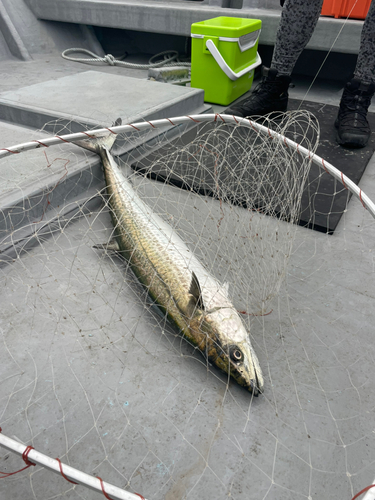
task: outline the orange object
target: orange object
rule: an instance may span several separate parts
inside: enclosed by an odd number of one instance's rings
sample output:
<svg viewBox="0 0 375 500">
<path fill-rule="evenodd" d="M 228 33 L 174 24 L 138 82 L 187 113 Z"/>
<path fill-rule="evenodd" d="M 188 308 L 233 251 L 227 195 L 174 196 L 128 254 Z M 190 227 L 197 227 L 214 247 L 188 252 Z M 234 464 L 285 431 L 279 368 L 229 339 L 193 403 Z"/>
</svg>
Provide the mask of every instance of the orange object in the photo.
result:
<svg viewBox="0 0 375 500">
<path fill-rule="evenodd" d="M 346 18 L 365 19 L 371 3 L 371 0 L 324 0 L 321 15 L 326 16 L 331 16 L 337 18 Z"/>
</svg>

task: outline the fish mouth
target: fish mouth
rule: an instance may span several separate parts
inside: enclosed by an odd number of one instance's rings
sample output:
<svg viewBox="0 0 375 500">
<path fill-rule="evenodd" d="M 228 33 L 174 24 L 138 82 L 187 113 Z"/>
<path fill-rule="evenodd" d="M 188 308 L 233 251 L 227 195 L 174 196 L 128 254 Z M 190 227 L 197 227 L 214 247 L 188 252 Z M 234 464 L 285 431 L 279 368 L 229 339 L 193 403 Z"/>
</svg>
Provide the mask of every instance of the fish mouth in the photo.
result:
<svg viewBox="0 0 375 500">
<path fill-rule="evenodd" d="M 238 383 L 247 389 L 254 397 L 258 397 L 263 391 L 263 385 L 256 371 L 254 370 L 251 376 L 247 376 L 246 376 L 242 370 L 239 373 L 238 370 L 236 375 L 233 374 L 234 378 L 236 379 Z M 249 375 L 249 370 L 246 370 Z"/>
<path fill-rule="evenodd" d="M 257 374 L 255 372 L 255 380 L 251 380 L 248 388 L 254 397 L 257 397 L 262 393 L 262 389 L 260 388 L 259 381 Z"/>
<path fill-rule="evenodd" d="M 251 346 L 247 345 L 242 345 L 241 348 L 245 353 L 245 361 L 240 372 L 243 383 L 241 385 L 245 386 L 249 392 L 251 392 L 254 397 L 258 397 L 263 391 L 263 377 L 259 362 L 257 357 Z"/>
</svg>

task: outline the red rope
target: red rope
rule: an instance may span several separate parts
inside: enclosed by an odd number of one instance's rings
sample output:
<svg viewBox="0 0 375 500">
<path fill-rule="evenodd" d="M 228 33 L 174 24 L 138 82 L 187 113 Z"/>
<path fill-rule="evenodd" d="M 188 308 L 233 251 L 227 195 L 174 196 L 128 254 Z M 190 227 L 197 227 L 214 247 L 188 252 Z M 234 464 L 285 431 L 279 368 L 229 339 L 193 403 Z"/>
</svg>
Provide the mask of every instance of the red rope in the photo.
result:
<svg viewBox="0 0 375 500">
<path fill-rule="evenodd" d="M 188 115 L 185 115 L 194 122 L 196 123 L 200 123 L 201 122 L 197 120 Z M 216 117 L 215 120 L 216 122 Z"/>
<path fill-rule="evenodd" d="M 249 118 L 248 121 L 253 130 L 257 132 L 258 133 L 259 133 L 258 131 L 254 126 L 251 120 Z"/>
<path fill-rule="evenodd" d="M 77 485 L 79 483 L 74 482 L 67 478 L 65 474 L 63 472 L 62 468 L 62 464 L 59 458 L 54 459 L 58 461 L 61 474 L 62 475 L 64 479 L 73 484 Z"/>
<path fill-rule="evenodd" d="M 23 459 L 27 466 L 34 466 L 37 464 L 30 462 L 30 460 L 28 459 L 28 455 L 31 450 L 34 449 L 33 447 L 29 446 L 27 446 L 22 455 L 22 459 Z"/>
<path fill-rule="evenodd" d="M 28 446 L 27 446 L 24 451 L 22 455 L 22 459 L 23 459 L 26 465 L 25 467 L 17 471 L 9 473 L 0 471 L 0 479 L 6 478 L 16 474 L 25 470 L 31 466 L 35 466 L 36 464 L 31 462 L 28 458 L 28 455 L 30 451 L 35 448 Z M 0 432 L 2 432 L 1 426 L 0 428 Z"/>
<path fill-rule="evenodd" d="M 57 135 L 55 137 L 66 143 L 68 143 L 70 142 L 61 137 Z"/>
<path fill-rule="evenodd" d="M 240 314 L 251 316 L 265 316 L 270 315 L 273 311 L 273 309 L 272 308 L 269 312 L 261 314 L 251 313 L 249 313 L 245 311 L 236 311 Z"/>
<path fill-rule="evenodd" d="M 362 199 L 362 191 L 360 188 L 359 194 L 359 198 L 364 208 L 367 209 L 367 208 Z"/>
<path fill-rule="evenodd" d="M 353 500 L 357 499 L 358 497 L 370 489 L 374 487 L 375 487 L 375 484 L 371 484 L 373 485 L 368 486 L 355 495 L 352 499 Z"/>
<path fill-rule="evenodd" d="M 34 142 L 35 142 L 42 146 L 46 147 L 50 147 L 49 146 L 45 144 L 40 141 L 36 140 L 31 141 Z"/>
<path fill-rule="evenodd" d="M 99 479 L 102 491 L 104 495 L 107 499 L 108 500 L 112 500 L 108 495 L 105 490 L 104 487 L 103 481 L 99 476 L 95 476 L 98 478 L 96 479 Z M 133 493 L 138 496 L 143 500 L 145 500 L 145 498 L 141 495 L 137 493 Z"/>
<path fill-rule="evenodd" d="M 31 466 L 29 465 L 17 471 L 11 473 L 7 473 L 0 471 L 0 479 L 6 478 L 16 474 L 25 470 Z M 36 464 L 32 464 L 30 465 L 34 465 Z"/>
<path fill-rule="evenodd" d="M 13 475 L 25 470 L 31 466 L 35 466 L 36 464 L 31 462 L 28 457 L 29 452 L 35 448 L 27 446 L 22 454 L 22 458 L 26 464 L 25 467 L 17 471 L 10 473 L 0 471 L 0 479 L 6 478 Z M 64 473 L 62 468 L 62 464 L 59 458 L 54 459 L 59 463 L 60 472 L 64 479 L 71 483 L 76 485 L 79 484 L 70 480 Z M 104 495 L 107 500 L 112 500 L 106 492 L 104 488 L 104 484 L 102 479 L 98 475 L 97 478 L 100 482 L 101 488 Z M 137 493 L 134 493 L 138 496 L 143 500 L 145 500 L 143 496 Z M 0 433 L 2 432 L 2 428 L 0 426 Z"/>
<path fill-rule="evenodd" d="M 89 134 L 85 132 L 81 132 L 84 134 L 88 137 L 92 139 L 96 139 L 96 137 Z"/>
<path fill-rule="evenodd" d="M 322 165 L 324 169 L 328 174 L 329 172 L 326 167 L 324 161 L 324 159 L 322 159 Z"/>
<path fill-rule="evenodd" d="M 101 488 L 104 495 L 107 499 L 108 500 L 112 500 L 105 491 L 103 481 L 98 475 L 97 478 L 98 480 L 99 478 L 100 482 Z"/>
<path fill-rule="evenodd" d="M 5 148 L 1 148 L 3 149 L 0 149 L 0 151 L 6 151 L 13 154 L 18 154 L 21 152 L 19 151 L 13 151 L 9 149 Z"/>
<path fill-rule="evenodd" d="M 345 183 L 342 171 L 341 173 L 341 177 L 342 183 L 347 190 L 348 188 Z"/>
</svg>

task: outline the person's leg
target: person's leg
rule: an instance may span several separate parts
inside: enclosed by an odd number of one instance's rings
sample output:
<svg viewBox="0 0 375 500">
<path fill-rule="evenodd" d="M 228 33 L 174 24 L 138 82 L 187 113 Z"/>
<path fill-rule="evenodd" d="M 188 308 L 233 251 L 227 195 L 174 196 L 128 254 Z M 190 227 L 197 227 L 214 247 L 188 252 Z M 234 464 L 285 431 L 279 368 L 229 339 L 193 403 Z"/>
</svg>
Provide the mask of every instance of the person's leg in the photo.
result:
<svg viewBox="0 0 375 500">
<path fill-rule="evenodd" d="M 278 30 L 271 64 L 271 68 L 276 70 L 279 75 L 291 75 L 296 62 L 299 56 L 309 41 L 315 29 L 322 8 L 323 0 L 286 0 L 284 5 Z"/>
<path fill-rule="evenodd" d="M 323 0 L 286 0 L 283 9 L 276 37 L 276 41 L 271 65 L 268 74 L 253 92 L 249 98 L 227 109 L 226 113 L 233 114 L 239 116 L 263 115 L 274 111 L 286 111 L 288 99 L 288 88 L 291 80 L 290 76 L 298 57 L 309 41 L 319 18 Z"/>
<path fill-rule="evenodd" d="M 362 29 L 360 48 L 356 66 L 354 73 L 354 77 L 364 83 L 375 83 L 375 1 L 372 0 L 371 4 Z"/>
<path fill-rule="evenodd" d="M 351 147 L 364 147 L 367 143 L 370 137 L 371 133 L 370 127 L 366 117 L 370 103 L 375 91 L 375 0 L 372 0 L 369 11 L 363 26 L 359 53 L 353 79 L 349 82 L 345 86 L 340 105 L 338 116 L 335 124 L 338 130 L 338 135 L 337 139 L 339 144 Z"/>
</svg>

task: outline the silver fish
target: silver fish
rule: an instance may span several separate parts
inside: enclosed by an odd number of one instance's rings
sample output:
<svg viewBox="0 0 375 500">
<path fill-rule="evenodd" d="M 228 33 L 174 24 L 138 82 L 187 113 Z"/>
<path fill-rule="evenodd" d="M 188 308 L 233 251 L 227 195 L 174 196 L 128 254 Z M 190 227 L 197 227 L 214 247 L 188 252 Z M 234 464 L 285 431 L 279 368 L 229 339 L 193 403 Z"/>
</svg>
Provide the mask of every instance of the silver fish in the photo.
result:
<svg viewBox="0 0 375 500">
<path fill-rule="evenodd" d="M 228 288 L 220 284 L 204 267 L 170 226 L 142 201 L 120 169 L 110 152 L 116 136 L 111 134 L 106 138 L 93 141 L 77 141 L 76 144 L 96 152 L 102 160 L 111 215 L 115 231 L 115 240 L 107 247 L 117 250 L 129 263 L 138 280 L 146 287 L 150 296 L 189 342 L 198 348 L 207 359 L 233 378 L 256 396 L 263 390 L 264 381 L 259 362 L 250 342 L 246 328 L 238 312 L 228 297 Z M 116 124 L 122 123 L 118 119 Z"/>
</svg>

